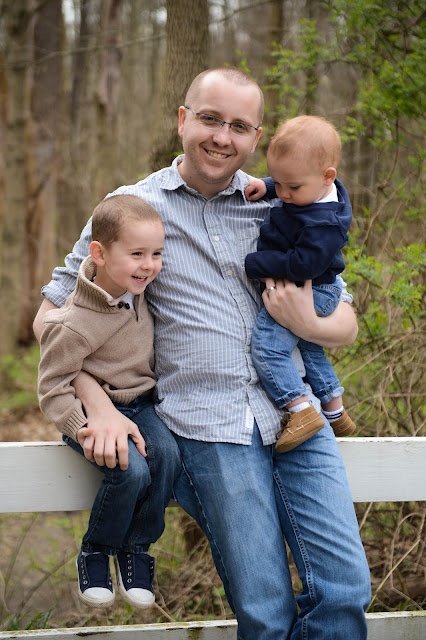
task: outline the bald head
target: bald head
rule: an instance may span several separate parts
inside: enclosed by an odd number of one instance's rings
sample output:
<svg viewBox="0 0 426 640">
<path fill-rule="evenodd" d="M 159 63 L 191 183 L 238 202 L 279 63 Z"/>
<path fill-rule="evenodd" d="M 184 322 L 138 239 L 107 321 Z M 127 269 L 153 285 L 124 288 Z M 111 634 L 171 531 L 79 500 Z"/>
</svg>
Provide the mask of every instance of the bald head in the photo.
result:
<svg viewBox="0 0 426 640">
<path fill-rule="evenodd" d="M 263 94 L 259 86 L 251 76 L 239 69 L 231 67 L 218 67 L 203 71 L 194 78 L 187 92 L 185 100 L 185 104 L 189 105 L 193 103 L 206 84 L 208 83 L 209 79 L 218 77 L 223 79 L 238 86 L 251 86 L 256 88 L 259 96 L 259 103 L 258 114 L 259 120 L 258 124 L 262 123 L 264 108 L 264 99 Z"/>
</svg>

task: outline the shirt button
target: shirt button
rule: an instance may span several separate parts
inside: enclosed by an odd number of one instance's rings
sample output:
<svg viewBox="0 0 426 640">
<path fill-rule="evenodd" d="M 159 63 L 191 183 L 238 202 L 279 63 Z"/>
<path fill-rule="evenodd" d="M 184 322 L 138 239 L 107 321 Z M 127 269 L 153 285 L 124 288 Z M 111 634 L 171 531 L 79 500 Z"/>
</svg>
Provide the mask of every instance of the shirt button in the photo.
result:
<svg viewBox="0 0 426 640">
<path fill-rule="evenodd" d="M 216 236 L 218 235 L 214 236 L 214 240 L 218 242 L 220 240 L 220 236 Z"/>
</svg>

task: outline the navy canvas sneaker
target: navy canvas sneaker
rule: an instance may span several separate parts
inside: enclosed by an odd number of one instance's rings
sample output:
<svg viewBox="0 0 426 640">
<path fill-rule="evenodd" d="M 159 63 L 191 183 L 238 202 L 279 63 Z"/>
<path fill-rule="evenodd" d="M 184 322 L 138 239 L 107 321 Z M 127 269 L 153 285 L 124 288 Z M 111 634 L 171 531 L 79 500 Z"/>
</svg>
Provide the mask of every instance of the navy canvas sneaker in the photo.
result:
<svg viewBox="0 0 426 640">
<path fill-rule="evenodd" d="M 77 559 L 77 565 L 79 588 L 79 597 L 85 604 L 95 607 L 108 607 L 114 602 L 115 596 L 114 589 L 112 583 L 109 566 L 109 556 L 103 553 L 80 553 Z"/>
<path fill-rule="evenodd" d="M 114 559 L 117 577 L 118 589 L 123 598 L 130 604 L 137 608 L 144 608 L 151 607 L 155 601 L 154 591 L 152 586 L 154 574 L 154 558 L 146 553 L 133 554 L 128 552 L 120 551 Z"/>
</svg>

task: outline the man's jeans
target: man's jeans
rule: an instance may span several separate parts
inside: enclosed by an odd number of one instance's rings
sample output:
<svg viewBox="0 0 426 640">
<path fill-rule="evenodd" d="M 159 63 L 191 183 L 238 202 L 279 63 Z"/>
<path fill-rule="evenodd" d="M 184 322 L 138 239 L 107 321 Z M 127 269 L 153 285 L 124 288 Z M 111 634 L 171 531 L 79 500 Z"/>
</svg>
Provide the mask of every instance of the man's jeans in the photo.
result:
<svg viewBox="0 0 426 640">
<path fill-rule="evenodd" d="M 112 469 L 91 463 L 103 472 L 104 476 L 92 508 L 87 532 L 83 537 L 82 550 L 88 552 L 101 551 L 109 555 L 115 555 L 119 549 L 134 553 L 147 552 L 150 544 L 155 542 L 164 531 L 164 511 L 172 495 L 174 482 L 181 470 L 179 450 L 173 437 L 169 430 L 156 414 L 151 397 L 139 397 L 129 405 L 116 407 L 136 424 L 146 443 L 147 458 L 142 457 L 129 437 L 129 465 L 127 470 L 123 471 L 118 466 Z M 82 448 L 71 438 L 63 436 L 64 441 L 84 456 Z"/>
<path fill-rule="evenodd" d="M 208 537 L 217 569 L 223 582 L 229 602 L 238 619 L 238 640 L 365 640 L 367 635 L 364 611 L 370 600 L 370 578 L 342 460 L 331 427 L 327 424 L 320 432 L 292 451 L 280 454 L 276 452 L 273 445 L 263 446 L 256 424 L 251 446 L 222 443 L 207 443 L 175 436 L 181 451 L 183 471 L 175 486 L 175 496 L 184 509 L 195 518 Z M 302 584 L 301 592 L 294 598 L 284 537 L 294 557 Z"/>
<path fill-rule="evenodd" d="M 301 339 L 282 326 L 275 322 L 263 306 L 259 313 L 253 330 L 251 343 L 253 363 L 264 387 L 270 396 L 281 409 L 289 403 L 305 394 L 305 385 L 291 357 L 292 352 L 298 345 L 305 367 L 306 374 L 305 378 L 311 387 L 315 396 L 320 400 L 322 405 L 343 394 L 344 390 L 339 381 L 331 364 L 327 358 L 322 347 L 313 343 Z M 318 316 L 323 317 L 331 314 L 337 306 L 340 296 L 341 286 L 332 284 L 319 286 L 313 288 L 315 310 Z"/>
</svg>

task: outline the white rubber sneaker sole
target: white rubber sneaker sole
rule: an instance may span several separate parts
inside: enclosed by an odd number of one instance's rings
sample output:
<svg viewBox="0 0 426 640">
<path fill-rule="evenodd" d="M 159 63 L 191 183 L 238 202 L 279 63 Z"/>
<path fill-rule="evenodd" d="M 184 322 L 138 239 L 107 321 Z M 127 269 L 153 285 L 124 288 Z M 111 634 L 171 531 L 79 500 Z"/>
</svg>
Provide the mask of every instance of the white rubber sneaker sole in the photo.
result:
<svg viewBox="0 0 426 640">
<path fill-rule="evenodd" d="M 115 599 L 115 591 L 102 587 L 90 587 L 83 592 L 81 590 L 79 580 L 78 582 L 78 594 L 81 601 L 88 606 L 102 608 L 106 608 L 112 605 Z M 78 571 L 79 555 L 76 560 L 77 573 Z"/>
<path fill-rule="evenodd" d="M 118 590 L 123 599 L 134 607 L 142 609 L 149 608 L 153 606 L 155 602 L 155 596 L 151 591 L 143 589 L 135 588 L 130 589 L 126 591 L 123 586 L 119 583 Z"/>
<path fill-rule="evenodd" d="M 106 608 L 110 606 L 114 603 L 115 597 L 115 593 L 111 593 L 110 589 L 106 589 L 101 587 L 95 587 L 89 588 L 82 592 L 79 586 L 78 591 L 79 597 L 83 603 L 89 606 L 93 607 Z"/>
<path fill-rule="evenodd" d="M 150 590 L 137 588 L 133 588 L 126 590 L 124 587 L 118 560 L 115 556 L 114 561 L 114 565 L 115 565 L 118 590 L 123 599 L 135 608 L 143 609 L 152 607 L 155 602 L 155 595 Z"/>
</svg>

